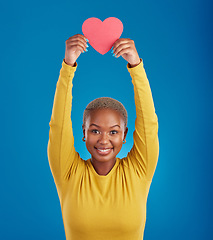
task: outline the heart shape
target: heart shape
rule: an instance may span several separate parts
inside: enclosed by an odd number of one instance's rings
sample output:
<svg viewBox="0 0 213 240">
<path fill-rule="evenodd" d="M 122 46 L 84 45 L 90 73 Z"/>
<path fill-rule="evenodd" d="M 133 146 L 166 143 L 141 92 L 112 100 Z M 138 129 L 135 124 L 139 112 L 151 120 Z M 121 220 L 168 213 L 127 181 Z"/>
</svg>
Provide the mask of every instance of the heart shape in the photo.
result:
<svg viewBox="0 0 213 240">
<path fill-rule="evenodd" d="M 89 41 L 90 45 L 98 52 L 103 55 L 109 51 L 112 47 L 114 43 L 121 35 L 123 31 L 123 25 L 121 21 L 117 18 L 113 17 L 110 17 L 106 19 L 102 22 L 100 19 L 93 17 L 86 20 L 85 20 L 82 26 L 82 31 L 84 35 Z"/>
</svg>

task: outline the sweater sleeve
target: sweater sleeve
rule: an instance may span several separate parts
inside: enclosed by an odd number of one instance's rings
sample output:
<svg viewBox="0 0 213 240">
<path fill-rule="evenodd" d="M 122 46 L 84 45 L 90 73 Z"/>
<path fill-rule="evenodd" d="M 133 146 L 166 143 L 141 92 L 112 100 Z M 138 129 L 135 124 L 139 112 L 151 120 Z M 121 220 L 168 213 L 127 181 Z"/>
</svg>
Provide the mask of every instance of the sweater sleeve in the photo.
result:
<svg viewBox="0 0 213 240">
<path fill-rule="evenodd" d="M 147 180 L 151 181 L 154 174 L 158 159 L 159 153 L 158 127 L 158 120 L 157 116 L 155 112 L 154 104 L 150 87 L 143 65 L 143 62 L 141 58 L 141 63 L 135 67 L 131 68 L 127 63 L 127 68 L 132 78 L 132 82 L 134 86 L 134 94 L 136 110 L 135 130 L 133 134 L 133 138 L 134 142 L 131 150 L 127 156 L 127 162 L 132 165 L 136 172 Z"/>
<path fill-rule="evenodd" d="M 50 167 L 57 187 L 58 191 L 60 191 L 61 184 L 69 178 L 71 169 L 76 168 L 80 160 L 81 160 L 79 154 L 75 151 L 74 144 L 74 140 L 72 126 L 71 118 L 72 96 L 72 80 L 77 67 L 77 62 L 74 67 L 67 65 L 63 60 L 59 78 L 56 87 L 52 112 L 51 119 L 49 123 L 50 128 L 49 133 L 49 138 L 47 150 Z"/>
</svg>

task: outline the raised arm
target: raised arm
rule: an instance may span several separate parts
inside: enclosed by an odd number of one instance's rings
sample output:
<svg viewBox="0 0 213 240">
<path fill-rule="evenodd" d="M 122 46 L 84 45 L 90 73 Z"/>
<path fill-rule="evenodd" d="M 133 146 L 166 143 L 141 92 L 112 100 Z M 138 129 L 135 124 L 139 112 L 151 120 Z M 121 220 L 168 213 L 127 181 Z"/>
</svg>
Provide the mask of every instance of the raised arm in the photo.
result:
<svg viewBox="0 0 213 240">
<path fill-rule="evenodd" d="M 128 70 L 132 78 L 132 82 L 134 86 L 134 92 L 136 111 L 135 130 L 133 136 L 134 143 L 132 148 L 127 157 L 134 160 L 136 164 L 138 170 L 141 175 L 145 177 L 148 181 L 152 180 L 153 175 L 157 164 L 159 152 L 158 129 L 158 119 L 155 110 L 151 91 L 149 83 L 144 69 L 142 59 L 141 62 L 137 67 L 131 68 L 127 65 Z"/>
<path fill-rule="evenodd" d="M 70 38 L 66 41 L 66 45 L 65 58 L 62 63 L 62 67 L 60 71 L 60 75 L 57 83 L 56 88 L 53 106 L 51 119 L 49 124 L 50 128 L 49 132 L 48 151 L 48 156 L 49 162 L 51 169 L 58 191 L 59 191 L 62 181 L 69 179 L 70 170 L 74 164 L 77 165 L 80 160 L 79 154 L 75 150 L 74 145 L 74 141 L 72 127 L 71 117 L 72 99 L 72 80 L 74 76 L 77 66 L 76 60 L 79 56 L 86 48 L 86 41 L 83 35 L 78 34 Z"/>
<path fill-rule="evenodd" d="M 126 160 L 126 164 L 131 165 L 140 176 L 145 178 L 146 180 L 151 181 L 157 164 L 159 153 L 158 126 L 158 120 L 157 116 L 155 112 L 154 104 L 150 87 L 143 65 L 142 59 L 140 59 L 137 52 L 133 41 L 129 39 L 121 40 L 117 42 L 115 51 L 118 57 L 121 55 L 124 59 L 128 61 L 127 68 L 132 78 L 132 82 L 134 86 L 136 113 L 135 130 L 133 134 L 133 138 L 134 142 L 133 146 L 131 150 L 128 154 Z"/>
</svg>

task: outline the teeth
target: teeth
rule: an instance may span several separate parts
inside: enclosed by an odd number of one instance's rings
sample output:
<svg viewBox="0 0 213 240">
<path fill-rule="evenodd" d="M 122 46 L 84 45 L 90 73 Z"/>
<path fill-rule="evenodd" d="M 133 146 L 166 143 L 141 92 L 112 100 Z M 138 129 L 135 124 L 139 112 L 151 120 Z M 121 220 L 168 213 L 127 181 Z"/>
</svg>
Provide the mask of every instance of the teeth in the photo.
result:
<svg viewBox="0 0 213 240">
<path fill-rule="evenodd" d="M 111 149 L 97 149 L 102 152 L 106 152 L 110 150 Z"/>
</svg>

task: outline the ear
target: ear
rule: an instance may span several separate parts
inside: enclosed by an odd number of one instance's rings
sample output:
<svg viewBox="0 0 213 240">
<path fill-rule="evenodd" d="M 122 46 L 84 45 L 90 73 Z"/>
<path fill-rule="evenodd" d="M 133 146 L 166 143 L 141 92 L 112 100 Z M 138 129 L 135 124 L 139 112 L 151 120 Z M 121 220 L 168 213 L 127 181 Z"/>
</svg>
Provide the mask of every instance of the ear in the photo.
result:
<svg viewBox="0 0 213 240">
<path fill-rule="evenodd" d="M 85 128 L 83 124 L 82 123 L 83 135 L 85 139 Z"/>
<path fill-rule="evenodd" d="M 127 126 L 124 132 L 124 138 L 125 140 L 128 130 Z"/>
</svg>

